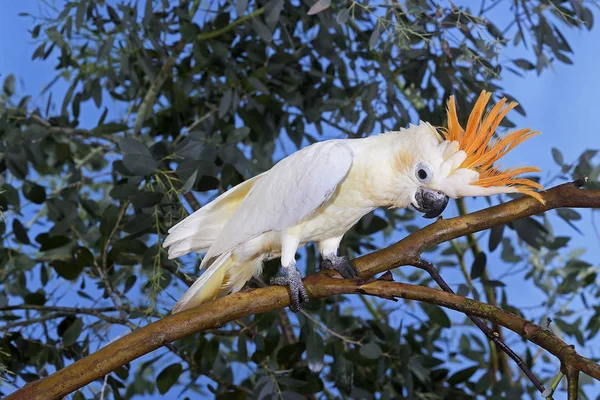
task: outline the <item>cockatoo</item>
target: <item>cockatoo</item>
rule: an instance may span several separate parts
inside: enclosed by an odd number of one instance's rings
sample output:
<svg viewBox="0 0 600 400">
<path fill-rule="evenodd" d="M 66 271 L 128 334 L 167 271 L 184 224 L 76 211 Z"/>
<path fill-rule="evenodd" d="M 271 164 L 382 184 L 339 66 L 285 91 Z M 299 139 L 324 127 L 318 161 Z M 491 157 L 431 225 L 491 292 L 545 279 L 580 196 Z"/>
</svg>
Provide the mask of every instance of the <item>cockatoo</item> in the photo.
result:
<svg viewBox="0 0 600 400">
<path fill-rule="evenodd" d="M 523 128 L 496 139 L 494 134 L 505 115 L 518 104 L 502 99 L 483 117 L 491 94 L 482 91 L 470 115 L 465 130 L 458 121 L 454 96 L 447 103 L 448 128 L 437 128 L 424 121 L 404 129 L 364 138 L 327 140 L 310 145 L 283 159 L 269 170 L 234 187 L 172 227 L 164 243 L 170 259 L 192 252 L 207 252 L 199 267 L 206 270 L 174 306 L 173 313 L 197 306 L 205 302 L 241 289 L 248 280 L 261 273 L 263 261 L 280 257 L 285 276 L 271 282 L 289 287 L 292 311 L 298 312 L 301 302 L 308 302 L 308 297 L 295 261 L 296 249 L 315 241 L 323 260 L 321 268 L 337 270 L 345 278 L 357 277 L 357 271 L 348 259 L 337 255 L 338 246 L 344 234 L 366 214 L 380 207 L 404 208 L 411 205 L 428 219 L 438 217 L 444 210 L 450 198 L 519 192 L 544 201 L 536 190 L 544 190 L 540 184 L 519 175 L 541 171 L 534 167 L 511 168 L 503 170 L 493 164 L 518 144 L 540 133 Z"/>
</svg>

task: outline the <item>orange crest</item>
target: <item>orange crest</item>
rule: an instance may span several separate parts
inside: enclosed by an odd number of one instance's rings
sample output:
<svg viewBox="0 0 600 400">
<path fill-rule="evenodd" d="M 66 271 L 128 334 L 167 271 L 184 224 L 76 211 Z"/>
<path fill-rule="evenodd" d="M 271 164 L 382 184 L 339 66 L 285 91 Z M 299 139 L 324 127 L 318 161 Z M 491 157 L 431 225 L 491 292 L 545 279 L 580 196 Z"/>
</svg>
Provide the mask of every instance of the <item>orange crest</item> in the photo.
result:
<svg viewBox="0 0 600 400">
<path fill-rule="evenodd" d="M 482 91 L 468 119 L 465 131 L 458 121 L 454 96 L 450 97 L 447 106 L 448 128 L 443 130 L 446 140 L 459 142 L 459 150 L 463 150 L 466 154 L 466 158 L 459 168 L 471 169 L 479 173 L 479 179 L 470 184 L 483 187 L 502 186 L 512 187 L 517 191 L 543 202 L 541 195 L 535 189 L 544 190 L 542 186 L 536 182 L 525 178 L 519 178 L 518 175 L 525 173 L 540 172 L 540 168 L 532 167 L 509 168 L 502 170 L 494 164 L 512 149 L 524 141 L 541 133 L 527 128 L 518 130 L 507 134 L 503 137 L 493 138 L 495 132 L 501 122 L 509 111 L 519 104 L 515 102 L 507 102 L 507 98 L 503 98 L 483 117 L 487 104 L 492 94 Z"/>
</svg>

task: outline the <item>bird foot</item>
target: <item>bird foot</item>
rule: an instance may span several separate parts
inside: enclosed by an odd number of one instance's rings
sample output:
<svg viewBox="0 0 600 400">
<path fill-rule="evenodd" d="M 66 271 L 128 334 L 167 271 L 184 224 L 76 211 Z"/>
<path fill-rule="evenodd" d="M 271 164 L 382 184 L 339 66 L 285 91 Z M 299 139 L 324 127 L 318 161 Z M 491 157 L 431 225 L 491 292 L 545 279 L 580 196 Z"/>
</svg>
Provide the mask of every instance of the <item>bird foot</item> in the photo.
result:
<svg viewBox="0 0 600 400">
<path fill-rule="evenodd" d="M 334 270 L 340 273 L 342 277 L 348 279 L 358 277 L 358 271 L 352 263 L 347 256 L 337 257 L 339 256 L 329 256 L 323 259 L 320 268 Z"/>
<path fill-rule="evenodd" d="M 290 308 L 292 312 L 297 313 L 300 309 L 300 304 L 304 302 L 305 303 L 309 301 L 309 297 L 302 281 L 302 276 L 296 267 L 294 262 L 284 268 L 286 276 L 282 277 L 272 278 L 270 282 L 272 285 L 285 286 L 289 287 L 291 303 Z"/>
</svg>

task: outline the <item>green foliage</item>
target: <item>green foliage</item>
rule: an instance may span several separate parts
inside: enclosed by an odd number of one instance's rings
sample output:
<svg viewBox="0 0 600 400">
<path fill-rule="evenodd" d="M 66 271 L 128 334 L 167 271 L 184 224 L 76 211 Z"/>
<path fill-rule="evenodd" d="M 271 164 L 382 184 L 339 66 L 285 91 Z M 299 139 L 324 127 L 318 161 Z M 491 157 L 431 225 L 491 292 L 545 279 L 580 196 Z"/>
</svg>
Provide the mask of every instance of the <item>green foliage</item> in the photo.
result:
<svg viewBox="0 0 600 400">
<path fill-rule="evenodd" d="M 20 94 L 15 75 L 4 76 L 0 99 L 0 206 L 5 218 L 0 224 L 1 319 L 0 370 L 3 380 L 17 387 L 85 356 L 122 333 L 165 315 L 197 271 L 193 255 L 178 261 L 168 260 L 160 245 L 168 229 L 187 214 L 186 207 L 209 202 L 215 195 L 271 167 L 274 161 L 306 144 L 333 137 L 361 137 L 407 125 L 415 116 L 435 124 L 444 125 L 444 101 L 453 93 L 460 105 L 470 104 L 483 87 L 499 98 L 505 95 L 500 77 L 506 73 L 542 72 L 556 62 L 570 63 L 571 49 L 561 31 L 593 25 L 591 9 L 579 2 L 539 0 L 513 3 L 513 20 L 506 30 L 494 25 L 493 8 L 459 8 L 450 2 L 418 1 L 370 3 L 320 0 L 314 4 L 282 1 L 106 1 L 74 0 L 33 19 L 32 37 L 38 45 L 32 59 L 56 63 L 57 79 L 48 85 L 45 105 Z M 101 389 L 115 398 L 142 398 L 153 393 L 192 397 L 199 393 L 221 399 L 254 398 L 374 398 L 515 398 L 535 390 L 522 377 L 498 374 L 483 336 L 463 326 L 464 316 L 451 315 L 438 306 L 339 297 L 309 303 L 297 317 L 274 312 L 245 318 L 216 330 L 189 337 L 122 368 L 76 393 L 73 398 L 93 398 Z M 496 299 L 504 307 L 542 324 L 545 318 L 519 309 L 507 295 L 502 281 L 516 271 L 547 295 L 545 306 L 561 333 L 581 344 L 596 337 L 600 328 L 595 267 L 582 259 L 582 252 L 569 246 L 571 232 L 554 232 L 555 215 L 576 229 L 583 216 L 568 208 L 549 215 L 525 219 L 490 231 L 488 250 L 479 250 L 478 237 L 444 244 L 427 255 L 445 271 L 455 271 L 460 293 Z M 386 210 L 365 216 L 344 239 L 342 251 L 351 256 L 372 251 L 381 245 L 381 235 L 397 237 L 418 228 L 411 210 Z M 595 150 L 586 150 L 577 161 L 567 162 L 558 148 L 552 151 L 560 180 L 589 175 L 592 187 L 598 187 L 599 167 Z M 402 269 L 396 275 L 412 283 L 431 284 L 421 272 Z M 543 379 L 552 376 L 555 366 L 543 355 L 534 368 Z M 318 260 L 313 245 L 300 258 L 308 271 L 315 271 Z M 501 54 L 510 57 L 511 45 L 527 47 L 529 57 L 502 62 Z M 48 94 L 57 80 L 69 85 L 62 100 Z M 576 316 L 572 300 L 580 299 L 587 311 Z M 264 267 L 267 277 L 277 271 L 276 261 Z M 505 263 L 491 268 L 492 255 Z M 470 107 L 459 108 L 462 120 Z M 90 121 L 96 107 L 101 117 Z M 3 395 L 14 388 L 2 386 Z"/>
</svg>

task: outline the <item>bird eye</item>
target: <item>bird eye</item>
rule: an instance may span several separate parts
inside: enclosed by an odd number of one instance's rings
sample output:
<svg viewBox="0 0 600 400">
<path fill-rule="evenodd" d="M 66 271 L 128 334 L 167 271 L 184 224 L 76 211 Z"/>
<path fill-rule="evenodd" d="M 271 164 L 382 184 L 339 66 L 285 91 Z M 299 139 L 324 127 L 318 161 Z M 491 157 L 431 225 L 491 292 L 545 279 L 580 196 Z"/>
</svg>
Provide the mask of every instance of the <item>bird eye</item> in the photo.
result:
<svg viewBox="0 0 600 400">
<path fill-rule="evenodd" d="M 420 182 L 425 183 L 425 184 L 429 182 L 431 180 L 432 174 L 430 167 L 424 164 L 421 163 L 417 165 L 416 170 L 416 176 Z"/>
</svg>

